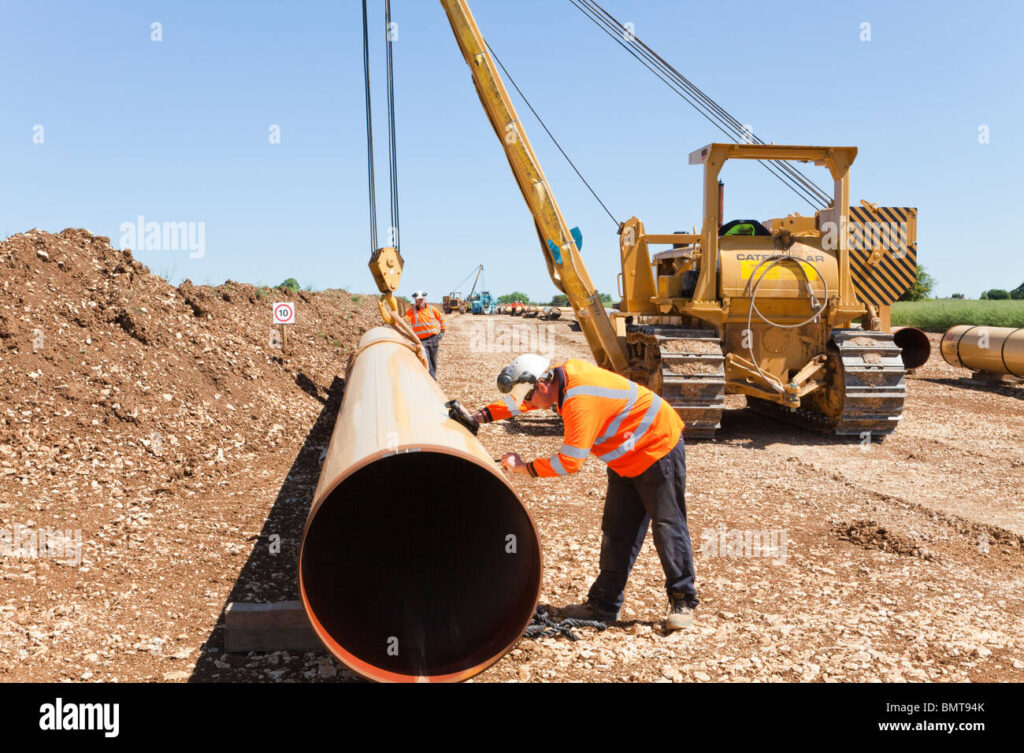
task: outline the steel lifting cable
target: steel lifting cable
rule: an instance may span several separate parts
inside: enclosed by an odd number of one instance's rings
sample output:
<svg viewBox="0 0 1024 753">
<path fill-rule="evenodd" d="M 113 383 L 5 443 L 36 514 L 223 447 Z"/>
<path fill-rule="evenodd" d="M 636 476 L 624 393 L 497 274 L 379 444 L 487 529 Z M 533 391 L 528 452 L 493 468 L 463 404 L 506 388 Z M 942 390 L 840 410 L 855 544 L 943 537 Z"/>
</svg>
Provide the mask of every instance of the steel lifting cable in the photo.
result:
<svg viewBox="0 0 1024 753">
<path fill-rule="evenodd" d="M 371 96 L 371 89 L 369 59 L 369 46 L 367 0 L 362 0 L 363 42 L 363 53 L 365 96 L 365 107 L 367 131 L 368 184 L 370 213 L 370 228 L 371 254 L 375 252 L 378 247 L 377 240 L 377 228 L 374 167 L 374 159 Z"/>
<path fill-rule="evenodd" d="M 729 138 L 748 143 L 764 143 L 661 58 L 600 7 L 596 6 L 607 18 L 597 16 L 597 11 L 574 0 L 569 1 L 599 27 L 685 100 L 704 117 Z M 828 205 L 829 197 L 801 173 L 785 162 L 775 160 L 757 161 L 816 209 L 820 204 Z M 635 47 L 624 43 L 626 38 L 638 43 Z"/>
<path fill-rule="evenodd" d="M 764 145 L 766 143 L 748 130 L 740 122 L 632 33 L 594 0 L 570 0 L 574 5 L 604 30 L 660 78 L 668 84 L 655 68 L 674 79 L 677 85 L 685 89 L 695 98 L 700 100 L 700 104 L 693 102 L 680 92 L 676 91 L 699 111 L 702 106 L 720 121 L 715 125 L 725 132 L 720 125 L 725 125 L 742 141 Z M 787 175 L 783 176 L 769 169 L 794 190 L 800 190 L 826 206 L 832 201 L 827 193 L 787 162 L 770 160 L 770 164 Z M 624 44 L 624 39 L 634 43 L 635 50 Z M 761 162 L 767 169 L 769 163 Z"/>
<path fill-rule="evenodd" d="M 637 45 L 654 61 L 664 70 L 688 87 L 703 103 L 734 128 L 738 128 L 742 133 L 742 139 L 758 144 L 765 145 L 764 141 L 755 135 L 709 96 L 690 81 L 641 40 L 636 39 Z M 771 160 L 770 163 L 782 170 L 817 197 L 825 206 L 829 205 L 832 197 L 788 162 L 783 161 Z M 619 23 L 599 5 L 592 0 L 588 0 L 603 13 L 614 23 Z"/>
<path fill-rule="evenodd" d="M 676 84 L 645 63 L 633 51 L 626 48 L 632 54 L 686 101 L 731 141 L 742 142 L 750 138 L 748 132 L 740 132 L 736 130 L 732 132 L 701 109 L 699 105 L 691 100 L 685 92 L 680 90 Z M 785 184 L 813 208 L 818 208 L 819 202 L 815 196 L 787 176 L 784 170 L 780 168 L 777 162 L 771 161 L 757 160 L 765 169 Z"/>
<path fill-rule="evenodd" d="M 577 175 L 618 228 L 621 225 L 579 170 L 555 137 L 522 91 L 511 76 L 488 42 L 487 46 L 491 55 L 523 101 L 531 111 L 547 134 Z"/>
<path fill-rule="evenodd" d="M 707 108 L 734 131 L 742 141 L 764 145 L 766 143 L 754 134 L 705 93 L 690 81 L 642 41 L 632 35 L 637 47 L 651 61 L 694 95 Z M 766 168 L 770 165 L 774 167 L 773 173 L 801 195 L 812 196 L 812 206 L 816 203 L 826 208 L 831 202 L 831 196 L 789 163 L 784 161 L 771 160 L 761 162 Z M 613 24 L 622 29 L 618 21 L 593 0 L 585 0 L 598 9 Z M 787 174 L 782 177 L 776 170 Z"/>
<path fill-rule="evenodd" d="M 389 244 L 400 250 L 399 209 L 395 109 L 392 44 L 393 40 L 391 16 L 391 0 L 386 0 L 385 4 L 386 56 L 386 72 L 388 93 L 387 97 L 389 122 L 389 153 L 390 163 L 389 167 L 391 206 L 391 230 Z"/>
<path fill-rule="evenodd" d="M 465 283 L 472 277 L 476 274 L 479 268 L 479 264 L 478 267 L 476 267 L 454 288 L 452 292 L 460 292 Z"/>
<path fill-rule="evenodd" d="M 753 134 L 705 93 L 693 84 L 593 0 L 569 0 L 572 4 L 628 52 L 671 88 L 730 139 L 765 145 L 764 141 Z M 824 208 L 831 204 L 831 196 L 787 162 L 774 160 L 757 160 L 768 170 L 813 207 Z"/>
</svg>

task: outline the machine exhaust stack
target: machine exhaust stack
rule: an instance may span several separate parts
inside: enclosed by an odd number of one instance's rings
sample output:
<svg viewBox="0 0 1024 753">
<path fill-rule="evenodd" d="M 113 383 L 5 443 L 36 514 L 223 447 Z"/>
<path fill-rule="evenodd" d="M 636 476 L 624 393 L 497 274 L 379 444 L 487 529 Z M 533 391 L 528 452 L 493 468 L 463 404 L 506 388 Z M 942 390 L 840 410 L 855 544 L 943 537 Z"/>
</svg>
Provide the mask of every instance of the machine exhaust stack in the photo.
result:
<svg viewBox="0 0 1024 753">
<path fill-rule="evenodd" d="M 719 228 L 724 224 L 724 182 L 721 180 L 718 181 L 718 216 Z"/>
<path fill-rule="evenodd" d="M 306 612 L 318 637 L 336 658 L 364 677 L 379 681 L 462 681 L 484 670 L 512 648 L 532 619 L 539 594 L 542 566 L 539 540 L 532 519 L 496 463 L 470 431 L 447 416 L 446 397 L 402 336 L 381 326 L 364 334 L 347 375 L 345 393 L 303 534 L 299 557 L 299 590 Z"/>
</svg>

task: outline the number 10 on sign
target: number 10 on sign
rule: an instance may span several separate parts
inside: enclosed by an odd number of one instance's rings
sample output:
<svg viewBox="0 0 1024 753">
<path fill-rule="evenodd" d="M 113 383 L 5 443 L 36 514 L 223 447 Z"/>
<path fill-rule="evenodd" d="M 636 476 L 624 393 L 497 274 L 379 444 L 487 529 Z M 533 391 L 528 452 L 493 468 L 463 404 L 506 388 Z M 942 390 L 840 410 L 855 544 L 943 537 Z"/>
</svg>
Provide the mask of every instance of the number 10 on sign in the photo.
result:
<svg viewBox="0 0 1024 753">
<path fill-rule="evenodd" d="M 280 326 L 282 338 L 282 351 L 287 354 L 287 325 L 295 323 L 295 308 L 293 303 L 285 302 L 272 304 L 273 324 Z"/>
</svg>

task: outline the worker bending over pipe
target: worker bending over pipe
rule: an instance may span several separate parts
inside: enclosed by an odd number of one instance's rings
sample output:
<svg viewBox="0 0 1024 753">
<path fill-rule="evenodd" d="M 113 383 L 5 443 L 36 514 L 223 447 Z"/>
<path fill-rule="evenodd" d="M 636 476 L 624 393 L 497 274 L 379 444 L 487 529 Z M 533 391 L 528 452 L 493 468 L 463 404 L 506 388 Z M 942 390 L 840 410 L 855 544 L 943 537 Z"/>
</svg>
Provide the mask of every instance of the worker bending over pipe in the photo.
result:
<svg viewBox="0 0 1024 753">
<path fill-rule="evenodd" d="M 608 483 L 603 514 L 600 572 L 591 587 L 585 603 L 562 608 L 563 617 L 618 621 L 627 579 L 644 540 L 649 523 L 653 521 L 654 542 L 665 574 L 669 605 L 664 629 L 678 630 L 693 624 L 693 609 L 698 604 L 691 542 L 686 521 L 685 494 L 686 470 L 682 420 L 667 402 L 650 390 L 612 372 L 573 358 L 553 367 L 543 355 L 524 354 L 502 370 L 496 381 L 505 398 L 468 416 L 482 424 L 534 410 L 552 407 L 563 418 L 565 431 L 562 447 L 553 457 L 524 462 L 516 452 L 503 455 L 501 464 L 511 472 L 538 477 L 564 476 L 578 471 L 589 453 L 607 464 Z"/>
</svg>

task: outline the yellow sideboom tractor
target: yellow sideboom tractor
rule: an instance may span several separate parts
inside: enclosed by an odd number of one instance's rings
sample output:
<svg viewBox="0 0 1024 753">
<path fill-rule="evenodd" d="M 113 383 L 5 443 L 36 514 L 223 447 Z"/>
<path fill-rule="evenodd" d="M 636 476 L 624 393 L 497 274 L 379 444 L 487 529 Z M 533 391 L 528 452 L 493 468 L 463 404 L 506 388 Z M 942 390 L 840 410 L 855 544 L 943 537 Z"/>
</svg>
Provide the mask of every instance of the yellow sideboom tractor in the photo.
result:
<svg viewBox="0 0 1024 753">
<path fill-rule="evenodd" d="M 648 234 L 635 216 L 618 226 L 621 261 L 618 311 L 607 312 L 581 256 L 582 234 L 567 225 L 466 0 L 441 0 L 483 106 L 534 221 L 548 273 L 556 289 L 565 294 L 597 364 L 652 388 L 671 404 L 685 422 L 687 437 L 710 437 L 720 428 L 726 394 L 744 394 L 751 408 L 808 428 L 871 439 L 892 433 L 901 417 L 906 394 L 905 373 L 927 361 L 930 349 L 927 337 L 917 329 L 890 330 L 890 306 L 916 281 L 916 208 L 850 204 L 850 168 L 857 154 L 856 147 L 792 146 L 758 143 L 712 143 L 690 154 L 690 164 L 703 166 L 703 224 L 699 233 Z M 796 176 L 788 162 L 812 163 L 829 171 L 834 187 L 832 196 L 819 188 L 821 208 L 812 216 L 793 215 L 765 220 L 723 220 L 722 166 L 730 159 L 754 160 Z M 402 263 L 384 269 L 379 260 L 396 249 L 377 249 L 370 264 L 382 293 L 381 312 L 389 323 Z M 505 313 L 520 314 L 523 306 L 505 307 Z"/>
<path fill-rule="evenodd" d="M 857 148 L 714 143 L 690 154 L 690 163 L 704 166 L 704 218 L 700 234 L 648 235 L 637 217 L 625 222 L 620 230 L 622 304 L 614 317 L 617 332 L 626 342 L 629 377 L 656 390 L 674 406 L 686 423 L 688 436 L 711 436 L 719 426 L 726 393 L 746 394 L 748 406 L 791 422 L 844 435 L 873 436 L 891 433 L 901 416 L 906 392 L 904 374 L 928 360 L 928 338 L 913 328 L 890 333 L 889 306 L 914 282 L 916 274 L 916 209 L 904 207 L 849 206 L 849 173 Z M 809 161 L 828 169 L 836 187 L 832 206 L 811 217 L 795 215 L 763 221 L 737 220 L 723 224 L 720 170 L 728 159 Z M 672 245 L 670 249 L 650 254 L 655 245 Z"/>
</svg>

